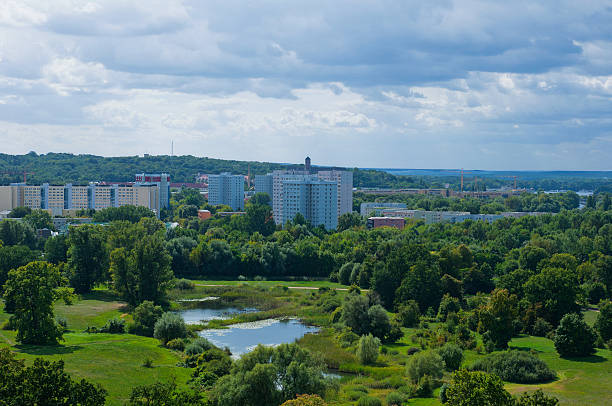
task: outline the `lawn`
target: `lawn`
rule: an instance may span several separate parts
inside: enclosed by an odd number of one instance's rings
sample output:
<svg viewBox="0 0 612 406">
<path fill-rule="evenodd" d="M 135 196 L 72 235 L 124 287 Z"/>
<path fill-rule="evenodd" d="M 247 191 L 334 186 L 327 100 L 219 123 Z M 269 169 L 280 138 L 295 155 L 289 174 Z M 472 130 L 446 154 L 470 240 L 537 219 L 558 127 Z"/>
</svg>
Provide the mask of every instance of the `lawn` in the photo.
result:
<svg viewBox="0 0 612 406">
<path fill-rule="evenodd" d="M 160 346 L 158 341 L 152 338 L 123 334 L 118 335 L 108 334 L 90 334 L 81 332 L 89 325 L 103 326 L 108 318 L 120 316 L 123 303 L 115 300 L 103 291 L 97 291 L 70 306 L 56 305 L 56 313 L 67 318 L 69 328 L 73 331 L 64 335 L 65 340 L 59 346 L 31 346 L 15 345 L 16 331 L 0 330 L 0 347 L 8 346 L 17 353 L 18 358 L 23 358 L 29 361 L 41 356 L 48 360 L 64 360 L 66 370 L 75 378 L 83 378 L 102 385 L 108 392 L 107 405 L 123 405 L 128 398 L 133 386 L 153 383 L 158 380 L 165 381 L 175 379 L 181 385 L 186 383 L 189 378 L 190 369 L 175 367 L 180 358 L 178 354 Z M 146 358 L 153 359 L 153 368 L 141 367 Z M 9 317 L 0 310 L 0 324 Z"/>
</svg>

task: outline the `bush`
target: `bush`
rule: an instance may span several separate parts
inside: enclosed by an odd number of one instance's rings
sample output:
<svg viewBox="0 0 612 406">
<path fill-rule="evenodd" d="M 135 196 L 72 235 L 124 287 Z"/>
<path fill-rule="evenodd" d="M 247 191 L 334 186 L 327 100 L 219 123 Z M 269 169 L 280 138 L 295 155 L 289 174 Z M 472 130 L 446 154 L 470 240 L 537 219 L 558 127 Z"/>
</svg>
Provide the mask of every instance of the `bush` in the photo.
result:
<svg viewBox="0 0 612 406">
<path fill-rule="evenodd" d="M 382 406 L 382 401 L 378 398 L 368 396 L 364 396 L 358 399 L 357 406 Z"/>
<path fill-rule="evenodd" d="M 387 406 L 400 406 L 404 404 L 407 400 L 407 397 L 403 394 L 399 392 L 391 392 L 387 395 L 386 400 L 386 402 Z"/>
<path fill-rule="evenodd" d="M 477 361 L 471 366 L 470 370 L 477 370 L 496 375 L 508 382 L 529 384 L 534 383 L 540 383 L 552 380 L 556 377 L 555 373 L 540 359 L 536 356 L 524 351 L 511 350 L 490 355 Z"/>
<path fill-rule="evenodd" d="M 357 356 L 362 364 L 366 365 L 374 363 L 378 357 L 379 352 L 380 340 L 372 335 L 373 334 L 369 334 L 361 337 L 358 344 L 357 351 Z"/>
<path fill-rule="evenodd" d="M 427 375 L 435 379 L 438 379 L 442 377 L 445 366 L 443 359 L 437 352 L 431 351 L 425 351 L 413 355 L 408 361 L 406 369 L 407 374 L 413 383 L 418 384 L 421 379 L 426 375 Z"/>
<path fill-rule="evenodd" d="M 554 343 L 556 349 L 559 354 L 564 357 L 570 357 L 585 356 L 595 353 L 594 345 L 596 338 L 595 334 L 591 328 L 587 325 L 579 314 L 571 313 L 564 316 L 555 332 Z"/>
<path fill-rule="evenodd" d="M 420 311 L 417 302 L 413 300 L 409 300 L 408 302 L 400 306 L 398 310 L 398 317 L 404 327 L 414 327 L 419 324 L 420 316 Z"/>
<path fill-rule="evenodd" d="M 182 290 L 192 290 L 195 288 L 195 284 L 192 282 L 186 279 L 180 279 L 176 281 L 175 286 L 177 289 Z"/>
<path fill-rule="evenodd" d="M 161 306 L 157 306 L 151 301 L 144 301 L 135 308 L 133 313 L 134 325 L 130 325 L 128 331 L 131 333 L 152 337 L 153 336 L 155 324 L 163 314 L 163 310 Z"/>
<path fill-rule="evenodd" d="M 445 364 L 446 368 L 450 371 L 456 370 L 460 367 L 463 360 L 463 352 L 461 348 L 457 344 L 451 343 L 447 343 L 437 351 L 442 358 Z"/>
<path fill-rule="evenodd" d="M 58 316 L 57 318 L 56 316 L 56 323 L 60 326 L 61 326 L 64 331 L 68 329 L 67 319 L 66 318 L 62 316 Z"/>
<path fill-rule="evenodd" d="M 447 398 L 446 392 L 449 384 L 445 383 L 441 386 L 439 393 L 440 402 L 444 404 L 445 403 L 446 403 L 448 399 Z"/>
<path fill-rule="evenodd" d="M 553 329 L 552 325 L 542 318 L 538 318 L 535 322 L 532 331 L 532 335 L 540 337 L 546 337 L 549 332 Z"/>
<path fill-rule="evenodd" d="M 187 356 L 197 355 L 202 353 L 207 350 L 211 349 L 213 346 L 209 341 L 202 337 L 198 337 L 190 343 L 185 347 L 185 352 Z"/>
<path fill-rule="evenodd" d="M 125 320 L 121 319 L 113 318 L 115 319 L 109 319 L 105 325 L 99 330 L 100 333 L 123 334 L 125 331 Z"/>
<path fill-rule="evenodd" d="M 183 339 L 181 338 L 176 338 L 178 339 L 173 339 L 167 342 L 165 346 L 169 349 L 179 351 L 184 351 L 185 347 L 185 343 Z"/>
<path fill-rule="evenodd" d="M 387 313 L 381 305 L 374 305 L 368 309 L 368 316 L 370 323 L 370 327 L 369 332 L 376 337 L 382 340 L 391 332 L 391 324 Z"/>
<path fill-rule="evenodd" d="M 153 366 L 153 361 L 150 357 L 146 357 L 142 365 L 143 367 L 148 368 L 152 368 Z"/>
<path fill-rule="evenodd" d="M 344 285 L 349 285 L 350 283 L 350 276 L 354 267 L 354 263 L 350 262 L 343 264 L 338 272 L 338 282 Z"/>
<path fill-rule="evenodd" d="M 178 338 L 185 338 L 187 335 L 187 329 L 183 319 L 180 315 L 166 311 L 155 324 L 154 331 L 154 337 L 159 340 L 165 345 L 169 341 Z"/>
<path fill-rule="evenodd" d="M 539 389 L 531 393 L 525 392 L 521 394 L 520 398 L 518 398 L 516 402 L 516 406 L 556 406 L 559 402 L 557 398 L 553 396 L 549 396 L 543 393 L 542 389 Z"/>
</svg>

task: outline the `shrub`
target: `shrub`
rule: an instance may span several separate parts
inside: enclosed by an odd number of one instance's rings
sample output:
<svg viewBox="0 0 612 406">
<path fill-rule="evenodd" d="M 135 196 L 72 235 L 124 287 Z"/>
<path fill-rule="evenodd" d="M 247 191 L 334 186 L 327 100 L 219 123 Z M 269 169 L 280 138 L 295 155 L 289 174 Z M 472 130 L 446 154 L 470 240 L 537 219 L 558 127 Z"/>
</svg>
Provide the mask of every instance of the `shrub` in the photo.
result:
<svg viewBox="0 0 612 406">
<path fill-rule="evenodd" d="M 189 343 L 185 348 L 185 354 L 189 356 L 201 354 L 204 350 L 201 346 L 196 343 Z"/>
<path fill-rule="evenodd" d="M 425 351 L 413 355 L 408 361 L 406 369 L 407 374 L 413 383 L 417 384 L 425 374 L 433 378 L 438 379 L 442 377 L 445 366 L 443 359 L 437 352 L 431 351 Z"/>
<path fill-rule="evenodd" d="M 433 393 L 434 385 L 434 381 L 428 374 L 420 378 L 415 390 L 415 397 L 430 397 Z"/>
<path fill-rule="evenodd" d="M 100 333 L 123 334 L 125 331 L 125 320 L 121 319 L 113 318 L 115 319 L 109 319 L 105 325 L 99 330 Z"/>
<path fill-rule="evenodd" d="M 441 386 L 439 393 L 440 402 L 444 404 L 445 403 L 448 401 L 446 392 L 449 384 L 445 383 Z"/>
<path fill-rule="evenodd" d="M 540 359 L 536 356 L 524 351 L 511 350 L 490 355 L 477 361 L 471 366 L 470 370 L 477 370 L 497 375 L 504 380 L 515 383 L 540 383 L 552 380 L 556 377 L 555 373 Z"/>
<path fill-rule="evenodd" d="M 185 347 L 185 343 L 183 339 L 181 338 L 177 338 L 171 340 L 166 343 L 166 348 L 173 350 L 180 351 L 184 351 Z"/>
<path fill-rule="evenodd" d="M 60 326 L 61 326 L 63 330 L 67 330 L 68 327 L 67 320 L 66 318 L 62 316 L 58 316 L 57 318 L 56 316 L 56 323 Z"/>
<path fill-rule="evenodd" d="M 240 275 L 237 277 L 238 281 L 247 281 L 247 278 L 245 277 L 246 276 Z"/>
<path fill-rule="evenodd" d="M 326 404 L 320 396 L 316 395 L 298 395 L 295 399 L 287 401 L 280 406 L 325 406 Z"/>
<path fill-rule="evenodd" d="M 187 329 L 183 319 L 180 315 L 166 311 L 155 324 L 154 331 L 154 337 L 159 340 L 165 345 L 169 341 L 176 338 L 185 338 L 187 335 Z"/>
<path fill-rule="evenodd" d="M 553 396 L 549 396 L 543 393 L 543 392 L 540 388 L 534 392 L 530 393 L 525 392 L 521 394 L 520 398 L 518 398 L 516 402 L 516 406 L 556 406 L 559 402 L 557 398 Z"/>
<path fill-rule="evenodd" d="M 150 357 L 146 357 L 142 365 L 143 367 L 148 368 L 152 368 L 153 366 L 153 361 Z"/>
<path fill-rule="evenodd" d="M 344 285 L 349 285 L 350 283 L 350 276 L 354 267 L 354 263 L 350 262 L 343 264 L 338 272 L 338 282 Z"/>
<path fill-rule="evenodd" d="M 133 313 L 134 325 L 130 325 L 128 331 L 131 333 L 152 337 L 153 336 L 155 324 L 163 314 L 163 310 L 161 306 L 157 306 L 151 301 L 144 301 L 135 308 Z"/>
<path fill-rule="evenodd" d="M 180 290 L 192 290 L 195 288 L 195 284 L 192 282 L 186 279 L 178 279 L 175 283 L 175 287 Z"/>
<path fill-rule="evenodd" d="M 366 365 L 369 364 L 373 364 L 376 360 L 378 356 L 379 352 L 380 340 L 370 334 L 361 337 L 359 341 L 356 354 L 362 364 Z"/>
<path fill-rule="evenodd" d="M 561 356 L 566 357 L 586 356 L 595 353 L 594 345 L 596 338 L 595 334 L 591 328 L 587 325 L 579 314 L 571 313 L 564 316 L 555 332 L 554 343 L 556 350 Z"/>
<path fill-rule="evenodd" d="M 386 402 L 387 406 L 400 406 L 404 404 L 407 400 L 406 396 L 403 394 L 399 392 L 390 392 L 386 397 Z"/>
<path fill-rule="evenodd" d="M 597 317 L 595 324 L 595 328 L 598 332 L 604 341 L 609 341 L 612 337 L 612 302 L 609 301 L 600 305 L 600 311 Z"/>
<path fill-rule="evenodd" d="M 378 398 L 367 396 L 365 396 L 358 399 L 357 406 L 382 406 L 382 401 Z"/>
<path fill-rule="evenodd" d="M 398 317 L 404 327 L 414 327 L 419 324 L 420 316 L 420 312 L 418 304 L 415 300 L 409 300 L 408 302 L 400 306 L 398 310 Z"/>
<path fill-rule="evenodd" d="M 457 344 L 451 343 L 447 343 L 437 351 L 442 358 L 445 364 L 446 368 L 450 371 L 456 370 L 460 367 L 463 360 L 463 352 L 461 348 Z"/>
<path fill-rule="evenodd" d="M 552 325 L 542 318 L 538 318 L 535 322 L 532 331 L 532 335 L 540 337 L 546 337 L 549 332 L 553 329 Z"/>
</svg>

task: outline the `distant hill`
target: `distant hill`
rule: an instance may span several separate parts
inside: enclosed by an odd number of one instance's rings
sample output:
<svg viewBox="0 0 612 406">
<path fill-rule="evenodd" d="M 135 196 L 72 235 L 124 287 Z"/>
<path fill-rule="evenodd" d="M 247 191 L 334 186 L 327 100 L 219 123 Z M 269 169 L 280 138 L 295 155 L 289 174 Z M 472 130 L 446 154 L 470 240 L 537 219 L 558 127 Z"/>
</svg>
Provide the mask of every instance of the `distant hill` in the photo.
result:
<svg viewBox="0 0 612 406">
<path fill-rule="evenodd" d="M 33 152 L 23 155 L 0 154 L 0 184 L 22 181 L 24 171 L 29 173 L 27 179 L 29 184 L 54 183 L 84 183 L 92 181 L 124 182 L 134 180 L 134 174 L 145 172 L 154 173 L 165 172 L 170 174 L 173 182 L 193 182 L 198 173 L 211 174 L 226 172 L 246 175 L 250 169 L 251 175 L 262 174 L 278 169 L 303 169 L 303 164 L 296 164 L 227 160 L 204 157 L 184 156 L 145 156 L 105 157 L 93 155 L 78 155 L 62 153 L 37 154 Z M 513 181 L 503 176 L 519 174 L 518 186 L 540 190 L 562 189 L 575 190 L 583 189 L 612 192 L 612 183 L 609 172 L 515 172 L 475 171 L 480 179 L 478 184 L 490 188 L 509 187 Z M 354 172 L 354 187 L 406 188 L 442 188 L 448 186 L 456 191 L 459 187 L 459 175 L 448 170 L 392 169 L 348 169 Z M 464 190 L 470 190 L 474 175 L 465 175 Z"/>
</svg>

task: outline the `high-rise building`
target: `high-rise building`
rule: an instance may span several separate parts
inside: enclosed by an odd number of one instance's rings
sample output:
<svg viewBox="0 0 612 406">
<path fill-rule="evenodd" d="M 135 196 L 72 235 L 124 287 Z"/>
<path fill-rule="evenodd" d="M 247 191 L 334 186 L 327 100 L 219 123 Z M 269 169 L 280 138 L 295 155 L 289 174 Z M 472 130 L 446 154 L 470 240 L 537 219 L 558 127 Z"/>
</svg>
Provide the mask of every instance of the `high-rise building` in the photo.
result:
<svg viewBox="0 0 612 406">
<path fill-rule="evenodd" d="M 244 210 L 244 176 L 240 175 L 233 175 L 227 172 L 216 175 L 208 175 L 208 202 L 212 205 L 218 205 L 222 204 L 230 206 L 234 210 Z"/>
<path fill-rule="evenodd" d="M 255 193 L 265 193 L 269 195 L 270 199 L 270 205 L 273 205 L 273 174 L 268 174 L 264 175 L 255 175 Z"/>
<path fill-rule="evenodd" d="M 170 175 L 166 173 L 156 174 L 150 174 L 143 173 L 135 175 L 135 184 L 153 184 L 159 187 L 159 200 L 158 205 L 160 208 L 168 208 L 170 205 Z"/>
<path fill-rule="evenodd" d="M 61 216 L 66 205 L 65 194 L 65 185 L 52 185 L 45 183 L 40 187 L 42 195 L 41 204 L 41 208 L 49 211 L 52 216 Z"/>
<path fill-rule="evenodd" d="M 302 179 L 297 179 L 287 180 L 283 182 L 282 218 L 284 222 L 291 220 L 299 213 L 303 215 L 314 226 L 324 225 L 326 229 L 333 229 L 337 228 L 337 187 L 336 183 L 332 182 L 310 179 L 306 176 Z"/>
<path fill-rule="evenodd" d="M 337 186 L 338 212 L 338 216 L 347 213 L 351 213 L 353 210 L 353 171 L 348 171 L 331 170 L 329 171 L 318 171 L 318 179 L 335 182 Z"/>
</svg>

